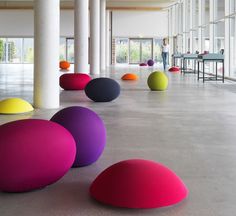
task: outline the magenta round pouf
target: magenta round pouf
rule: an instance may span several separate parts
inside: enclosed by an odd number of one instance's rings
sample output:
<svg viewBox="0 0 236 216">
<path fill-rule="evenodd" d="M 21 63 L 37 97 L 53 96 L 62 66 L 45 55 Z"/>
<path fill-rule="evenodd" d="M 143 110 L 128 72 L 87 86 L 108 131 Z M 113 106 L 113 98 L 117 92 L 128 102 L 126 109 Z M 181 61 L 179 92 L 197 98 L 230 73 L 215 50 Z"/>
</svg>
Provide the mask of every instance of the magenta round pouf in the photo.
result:
<svg viewBox="0 0 236 216">
<path fill-rule="evenodd" d="M 162 164 L 151 161 L 140 159 L 135 159 L 131 160 L 128 160 L 117 163 L 111 166 L 104 171 L 95 179 L 90 188 L 90 193 L 93 198 L 102 203 L 117 207 L 130 208 L 157 208 L 171 206 L 180 202 L 188 196 L 188 189 L 180 178 L 171 170 Z"/>
<path fill-rule="evenodd" d="M 148 63 L 147 61 L 148 66 L 153 66 L 155 62 L 151 59 L 149 61 L 148 59 Z"/>
<path fill-rule="evenodd" d="M 102 120 L 96 113 L 89 109 L 84 107 L 74 106 L 63 109 L 55 114 L 51 119 L 51 121 L 55 122 L 61 125 L 70 131 L 76 142 L 77 150 L 76 157 L 72 167 L 77 167 L 86 166 L 91 164 L 98 160 L 102 153 L 104 149 L 106 142 L 106 129 Z"/>
<path fill-rule="evenodd" d="M 70 73 L 68 74 L 64 74 L 61 76 L 60 77 L 60 87 L 64 89 L 65 90 L 84 90 L 84 89 L 88 83 L 89 82 L 91 81 L 91 77 L 89 75 L 80 73 Z"/>
<path fill-rule="evenodd" d="M 28 120 L 21 120 L 8 123 L 0 126 L 0 191 L 9 192 L 25 192 L 41 188 L 51 184 L 63 177 L 71 167 L 75 158 L 76 150 L 75 142 L 69 131 L 68 131 L 60 125 L 50 121 L 42 120 L 30 119 Z"/>
</svg>

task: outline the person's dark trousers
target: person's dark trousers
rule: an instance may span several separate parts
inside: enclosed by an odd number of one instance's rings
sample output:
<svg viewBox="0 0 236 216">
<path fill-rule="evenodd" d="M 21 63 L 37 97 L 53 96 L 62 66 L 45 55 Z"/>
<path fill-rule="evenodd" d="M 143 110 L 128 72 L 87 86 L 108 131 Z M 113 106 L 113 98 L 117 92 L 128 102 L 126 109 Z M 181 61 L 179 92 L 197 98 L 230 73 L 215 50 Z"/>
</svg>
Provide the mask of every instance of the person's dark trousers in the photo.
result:
<svg viewBox="0 0 236 216">
<path fill-rule="evenodd" d="M 167 63 L 168 59 L 168 52 L 162 52 L 162 53 L 163 64 L 164 70 L 166 70 L 168 62 Z"/>
</svg>

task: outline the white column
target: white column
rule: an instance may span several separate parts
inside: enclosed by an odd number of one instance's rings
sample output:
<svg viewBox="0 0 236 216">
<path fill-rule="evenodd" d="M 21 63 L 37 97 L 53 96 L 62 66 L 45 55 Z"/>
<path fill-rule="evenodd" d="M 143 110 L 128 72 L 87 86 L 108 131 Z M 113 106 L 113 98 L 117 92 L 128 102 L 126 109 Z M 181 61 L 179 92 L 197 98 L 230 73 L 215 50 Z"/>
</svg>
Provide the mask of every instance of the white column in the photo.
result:
<svg viewBox="0 0 236 216">
<path fill-rule="evenodd" d="M 198 33 L 199 47 L 199 51 L 201 54 L 204 50 L 204 45 L 203 36 L 202 27 L 205 13 L 205 5 L 203 1 L 204 0 L 199 0 L 198 11 L 199 26 Z"/>
<path fill-rule="evenodd" d="M 209 9 L 209 13 L 210 21 L 209 19 L 210 30 L 209 34 L 210 44 L 210 51 L 209 49 L 210 53 L 212 53 L 216 51 L 215 49 L 214 51 L 214 45 L 215 33 L 214 29 L 215 31 L 215 24 L 213 24 L 215 17 L 215 12 L 216 6 L 215 8 L 214 0 L 210 0 L 209 3 L 210 8 Z"/>
<path fill-rule="evenodd" d="M 90 53 L 90 73 L 93 74 L 100 74 L 100 0 L 90 0 L 90 42 L 91 46 Z"/>
<path fill-rule="evenodd" d="M 183 15 L 182 13 L 183 19 L 183 53 L 186 53 L 187 51 L 187 37 L 186 33 L 187 29 L 186 30 L 187 26 L 187 20 L 186 22 L 187 16 L 187 12 L 186 14 L 187 9 L 186 0 L 183 0 Z"/>
<path fill-rule="evenodd" d="M 111 54 L 110 49 L 111 51 L 111 45 L 110 30 L 110 12 L 108 9 L 106 12 L 106 66 L 109 66 L 110 64 Z"/>
<path fill-rule="evenodd" d="M 74 26 L 74 49 L 75 59 L 74 72 L 77 73 L 89 73 L 88 68 L 88 52 L 89 46 L 88 42 L 89 32 L 89 0 L 75 0 L 75 5 Z"/>
<path fill-rule="evenodd" d="M 195 29 L 195 20 L 196 16 L 195 11 L 196 13 L 196 7 L 195 0 L 190 0 L 190 52 L 193 53 L 195 52 L 195 40 L 194 35 L 195 37 L 194 33 Z"/>
<path fill-rule="evenodd" d="M 100 33 L 101 46 L 100 51 L 100 61 L 101 70 L 105 70 L 106 68 L 106 0 L 101 0 L 100 9 L 101 9 L 100 14 L 100 26 L 101 24 Z"/>
<path fill-rule="evenodd" d="M 44 108 L 48 109 L 53 108 L 59 108 L 59 79 L 58 75 L 59 53 L 59 44 L 60 4 L 60 0 L 39 0 L 34 2 L 34 12 L 35 16 L 34 33 L 34 94 L 34 106 L 37 108 Z"/>
<path fill-rule="evenodd" d="M 225 45 L 224 49 L 225 63 L 225 76 L 230 76 L 231 63 L 232 65 L 233 63 L 234 62 L 230 62 L 230 50 L 234 49 L 231 47 L 230 42 L 231 33 L 230 28 L 230 18 L 226 18 L 225 21 Z M 225 16 L 226 16 L 230 14 L 230 10 L 229 6 L 230 2 L 229 0 L 225 0 Z"/>
</svg>

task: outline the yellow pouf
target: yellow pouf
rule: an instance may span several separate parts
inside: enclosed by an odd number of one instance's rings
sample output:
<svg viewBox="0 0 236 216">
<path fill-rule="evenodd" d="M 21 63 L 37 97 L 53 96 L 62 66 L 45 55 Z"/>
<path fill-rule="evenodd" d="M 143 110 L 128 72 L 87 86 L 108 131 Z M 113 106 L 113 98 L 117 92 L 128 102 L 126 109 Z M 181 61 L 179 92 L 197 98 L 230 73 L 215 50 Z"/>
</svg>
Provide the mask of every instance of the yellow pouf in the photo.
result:
<svg viewBox="0 0 236 216">
<path fill-rule="evenodd" d="M 5 99 L 1 101 L 0 102 L 0 114 L 14 114 L 25 113 L 33 111 L 34 109 L 31 104 L 30 104 L 26 101 L 22 99 L 18 98 L 7 98 L 9 99 Z"/>
<path fill-rule="evenodd" d="M 149 77 L 148 76 L 148 81 L 147 81 L 149 88 L 153 91 L 163 91 L 167 89 L 168 85 L 168 78 L 164 72 L 156 71 L 152 73 L 151 73 Z"/>
</svg>

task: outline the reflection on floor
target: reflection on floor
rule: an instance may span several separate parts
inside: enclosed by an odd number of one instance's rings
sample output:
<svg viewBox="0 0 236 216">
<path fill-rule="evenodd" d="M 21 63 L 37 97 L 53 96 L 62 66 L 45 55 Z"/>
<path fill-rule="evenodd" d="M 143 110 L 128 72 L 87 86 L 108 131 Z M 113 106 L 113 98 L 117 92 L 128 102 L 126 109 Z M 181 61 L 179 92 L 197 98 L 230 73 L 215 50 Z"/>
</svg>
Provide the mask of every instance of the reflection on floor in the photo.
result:
<svg viewBox="0 0 236 216">
<path fill-rule="evenodd" d="M 57 183 L 42 190 L 21 194 L 10 194 L 0 193 L 0 216 L 20 215 L 24 216 L 79 215 L 89 216 L 98 215 L 102 216 L 121 215 L 196 216 L 230 216 L 235 214 L 236 186 L 236 147 L 235 143 L 236 137 L 236 83 L 230 82 L 223 83 L 209 82 L 203 83 L 197 81 L 196 75 L 190 74 L 185 75 L 168 73 L 170 81 L 168 90 L 164 92 L 150 92 L 146 84 L 147 75 L 155 69 L 132 67 L 110 67 L 102 75 L 113 77 L 120 83 L 122 89 L 120 97 L 111 103 L 95 103 L 89 100 L 82 91 L 80 92 L 60 91 L 61 108 L 73 105 L 84 106 L 90 108 L 98 113 L 106 124 L 108 137 L 105 151 L 99 161 L 91 166 L 77 169 L 71 169 L 69 173 Z M 90 184 L 101 171 L 116 162 L 130 158 L 142 158 L 161 162 L 175 171 L 186 183 L 190 191 L 189 198 L 179 205 L 170 208 L 147 210 L 132 210 L 112 208 L 98 204 L 89 198 L 88 189 Z M 20 97 L 32 103 L 33 65 L 0 65 L 0 99 L 8 97 Z M 31 114 L 8 116 L 0 115 L 0 124 L 18 119 L 27 118 L 33 118 L 50 119 L 57 110 L 36 110 Z M 140 80 L 136 82 L 124 82 L 119 79 L 125 72 L 134 72 L 140 76 Z"/>
</svg>

